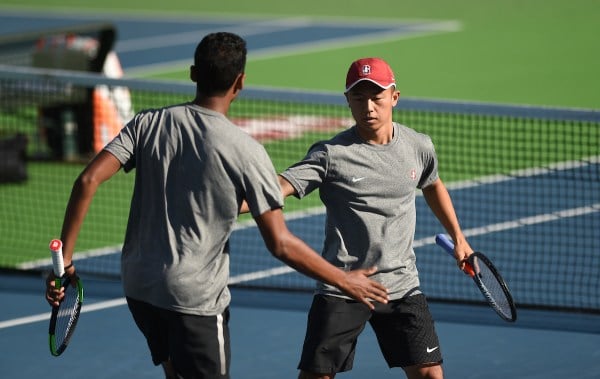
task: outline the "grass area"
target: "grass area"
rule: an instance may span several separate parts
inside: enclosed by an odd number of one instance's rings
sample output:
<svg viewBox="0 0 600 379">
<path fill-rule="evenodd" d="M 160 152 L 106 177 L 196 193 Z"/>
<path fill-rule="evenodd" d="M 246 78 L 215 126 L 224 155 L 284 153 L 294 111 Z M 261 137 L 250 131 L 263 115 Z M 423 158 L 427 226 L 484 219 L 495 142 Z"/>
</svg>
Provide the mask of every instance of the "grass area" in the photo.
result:
<svg viewBox="0 0 600 379">
<path fill-rule="evenodd" d="M 11 266 L 34 259 L 48 258 L 48 243 L 50 239 L 59 237 L 65 209 L 73 182 L 84 165 L 41 162 L 29 162 L 28 167 L 29 180 L 24 184 L 3 184 L 0 188 L 0 214 L 10 216 L 0 218 L 0 228 L 3 232 L 0 241 L 5 247 L 0 255 L 0 266 Z M 101 187 L 93 202 L 78 241 L 77 250 L 82 251 L 97 247 L 122 243 L 129 207 L 130 197 L 134 176 L 120 173 Z"/>
</svg>

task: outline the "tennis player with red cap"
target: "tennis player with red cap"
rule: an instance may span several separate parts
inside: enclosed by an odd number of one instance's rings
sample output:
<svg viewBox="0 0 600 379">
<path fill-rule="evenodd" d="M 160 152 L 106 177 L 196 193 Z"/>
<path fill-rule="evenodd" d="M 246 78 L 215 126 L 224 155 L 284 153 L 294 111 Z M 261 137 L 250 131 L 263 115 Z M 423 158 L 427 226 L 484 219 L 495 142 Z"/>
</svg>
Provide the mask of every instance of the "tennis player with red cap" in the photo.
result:
<svg viewBox="0 0 600 379">
<path fill-rule="evenodd" d="M 441 348 L 425 296 L 421 291 L 413 246 L 416 216 L 415 191 L 420 188 L 428 204 L 455 243 L 455 255 L 461 268 L 463 260 L 473 252 L 461 230 L 448 191 L 438 176 L 438 163 L 433 143 L 429 137 L 393 121 L 392 112 L 400 97 L 393 71 L 384 60 L 377 58 L 363 58 L 352 63 L 347 74 L 345 94 L 355 125 L 330 139 L 314 144 L 303 159 L 280 174 L 280 182 L 284 196 L 294 195 L 300 199 L 318 188 L 327 213 L 324 245 L 321 253 L 327 261 L 345 270 L 376 266 L 378 270 L 371 278 L 388 288 L 390 300 L 387 304 L 375 304 L 374 310 L 346 296 L 333 286 L 319 282 L 309 314 L 306 335 L 299 367 L 301 378 L 332 378 L 339 372 L 351 370 L 358 337 L 368 321 L 377 336 L 380 348 L 389 366 L 402 368 L 408 378 L 443 378 Z"/>
</svg>

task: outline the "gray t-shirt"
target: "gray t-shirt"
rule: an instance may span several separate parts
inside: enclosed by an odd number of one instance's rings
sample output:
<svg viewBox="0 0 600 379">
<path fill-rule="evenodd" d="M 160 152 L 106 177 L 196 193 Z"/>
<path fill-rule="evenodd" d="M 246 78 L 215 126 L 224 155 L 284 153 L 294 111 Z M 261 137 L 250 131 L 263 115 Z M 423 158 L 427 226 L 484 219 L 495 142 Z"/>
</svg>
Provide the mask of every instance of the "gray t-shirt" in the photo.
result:
<svg viewBox="0 0 600 379">
<path fill-rule="evenodd" d="M 346 130 L 327 141 L 321 141 L 312 146 L 304 159 L 280 174 L 291 183 L 301 198 L 318 188 L 322 202 L 326 207 L 325 239 L 322 254 L 325 259 L 334 265 L 346 270 L 378 266 L 378 271 L 372 278 L 389 288 L 391 300 L 418 293 L 419 282 L 413 243 L 416 222 L 415 189 L 427 187 L 438 178 L 436 154 L 430 137 L 394 122 L 394 136 L 389 144 L 382 145 L 368 144 L 360 138 L 354 127 Z M 319 282 L 317 292 L 336 295 L 342 294 L 334 287 Z"/>
<path fill-rule="evenodd" d="M 136 168 L 135 184 L 121 261 L 124 290 L 127 296 L 163 308 L 190 314 L 213 315 L 221 313 L 230 302 L 230 294 L 227 285 L 229 274 L 228 240 L 238 216 L 241 202 L 246 198 L 252 215 L 257 216 L 269 210 L 283 207 L 283 201 L 275 170 L 269 157 L 261 144 L 233 124 L 223 114 L 188 103 L 138 113 L 105 148 L 120 161 L 126 172 Z"/>
</svg>

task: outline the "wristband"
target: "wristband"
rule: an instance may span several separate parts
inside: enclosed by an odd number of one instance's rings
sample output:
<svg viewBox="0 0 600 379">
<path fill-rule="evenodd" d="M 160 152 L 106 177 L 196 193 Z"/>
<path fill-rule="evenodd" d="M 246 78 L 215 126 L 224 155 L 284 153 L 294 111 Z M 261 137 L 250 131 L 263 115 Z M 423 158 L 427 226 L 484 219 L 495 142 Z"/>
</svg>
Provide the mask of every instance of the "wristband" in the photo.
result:
<svg viewBox="0 0 600 379">
<path fill-rule="evenodd" d="M 73 267 L 73 262 L 70 263 L 70 264 L 64 267 L 64 270 L 71 269 L 69 268 Z"/>
</svg>

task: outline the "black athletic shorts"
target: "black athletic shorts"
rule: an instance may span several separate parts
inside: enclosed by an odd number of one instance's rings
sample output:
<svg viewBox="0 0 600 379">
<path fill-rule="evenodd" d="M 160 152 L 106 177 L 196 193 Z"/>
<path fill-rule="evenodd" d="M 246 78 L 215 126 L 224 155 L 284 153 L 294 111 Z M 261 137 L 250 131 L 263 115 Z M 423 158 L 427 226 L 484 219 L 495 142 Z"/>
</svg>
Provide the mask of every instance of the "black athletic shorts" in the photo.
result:
<svg viewBox="0 0 600 379">
<path fill-rule="evenodd" d="M 127 300 L 129 308 L 138 327 L 145 337 L 151 353 L 153 364 L 158 365 L 169 360 L 180 378 L 229 379 L 230 359 L 230 340 L 228 324 L 229 320 L 229 309 L 225 310 L 223 314 L 215 316 L 204 316 L 184 314 L 156 307 L 147 303 L 135 300 L 128 297 Z"/>
<path fill-rule="evenodd" d="M 352 369 L 357 338 L 369 321 L 377 337 L 380 348 L 389 367 L 406 367 L 421 364 L 442 362 L 440 347 L 433 320 L 424 295 L 418 294 L 384 304 L 375 303 L 376 310 L 372 311 L 365 305 L 356 301 L 332 296 L 316 295 L 313 300 L 308 317 L 308 325 L 301 358 L 298 368 L 307 372 L 324 374 L 347 371 Z"/>
</svg>

